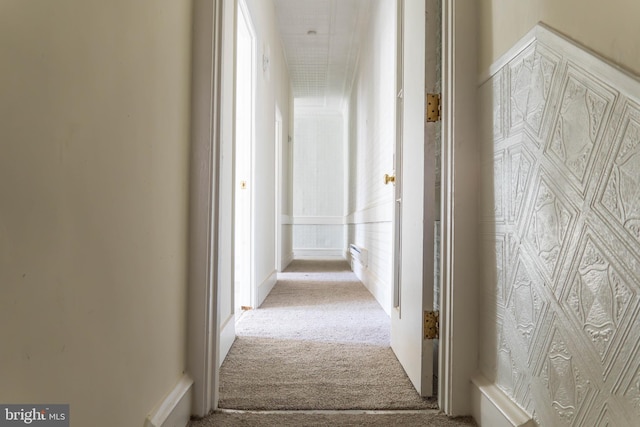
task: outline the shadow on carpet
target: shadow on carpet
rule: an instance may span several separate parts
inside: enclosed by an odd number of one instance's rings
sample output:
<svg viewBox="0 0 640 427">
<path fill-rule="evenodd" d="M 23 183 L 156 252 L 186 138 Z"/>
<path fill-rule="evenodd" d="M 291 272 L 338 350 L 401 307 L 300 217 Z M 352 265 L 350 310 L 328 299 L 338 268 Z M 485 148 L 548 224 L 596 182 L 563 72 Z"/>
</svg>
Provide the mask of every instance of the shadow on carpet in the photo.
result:
<svg viewBox="0 0 640 427">
<path fill-rule="evenodd" d="M 416 391 L 390 347 L 390 319 L 372 295 L 343 261 L 294 261 L 285 272 L 278 275 L 278 282 L 260 308 L 245 312 L 236 324 L 237 337 L 220 369 L 219 408 L 239 410 L 390 410 L 437 409 L 437 399 L 423 399 Z"/>
<path fill-rule="evenodd" d="M 419 397 L 390 347 L 369 345 L 287 340 L 251 337 L 238 337 L 221 368 L 219 408 L 251 410 L 277 410 L 414 409 L 437 409 L 437 399 Z"/>
<path fill-rule="evenodd" d="M 245 426 L 250 427 L 257 426 L 266 427 L 270 426 L 287 427 L 312 426 L 322 427 L 345 426 L 366 426 L 377 427 L 400 426 L 408 427 L 429 426 L 454 427 L 473 426 L 477 425 L 471 417 L 450 418 L 437 411 L 423 411 L 419 413 L 365 414 L 342 413 L 324 414 L 292 413 L 238 413 L 216 412 L 201 420 L 192 420 L 189 427 L 224 427 Z"/>
</svg>

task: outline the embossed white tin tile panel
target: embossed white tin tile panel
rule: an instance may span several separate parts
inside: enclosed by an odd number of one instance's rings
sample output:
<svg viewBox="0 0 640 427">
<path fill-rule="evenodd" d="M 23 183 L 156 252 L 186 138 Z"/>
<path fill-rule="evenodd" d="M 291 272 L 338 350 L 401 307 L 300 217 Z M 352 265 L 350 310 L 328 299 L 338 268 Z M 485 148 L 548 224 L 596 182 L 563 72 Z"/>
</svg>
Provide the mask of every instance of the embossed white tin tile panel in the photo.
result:
<svg viewBox="0 0 640 427">
<path fill-rule="evenodd" d="M 482 372 L 532 415 L 538 424 L 546 426 L 567 425 L 634 425 L 640 413 L 640 81 L 540 25 L 492 69 L 492 75 L 480 88 L 482 107 L 482 179 L 483 303 L 481 365 Z"/>
</svg>

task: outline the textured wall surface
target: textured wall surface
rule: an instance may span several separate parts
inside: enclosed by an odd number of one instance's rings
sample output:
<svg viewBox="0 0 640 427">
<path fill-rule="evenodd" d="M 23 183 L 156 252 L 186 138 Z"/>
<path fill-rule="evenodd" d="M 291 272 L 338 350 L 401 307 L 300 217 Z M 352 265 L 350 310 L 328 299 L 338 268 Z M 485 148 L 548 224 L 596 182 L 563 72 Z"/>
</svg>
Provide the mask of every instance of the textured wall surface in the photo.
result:
<svg viewBox="0 0 640 427">
<path fill-rule="evenodd" d="M 344 149 L 343 118 L 341 113 L 327 113 L 320 111 L 319 113 L 307 114 L 296 112 L 294 142 L 293 195 L 293 216 L 344 216 Z"/>
<path fill-rule="evenodd" d="M 531 36 L 531 43 L 495 66 L 491 77 L 481 88 L 483 123 L 489 124 L 483 133 L 483 192 L 482 223 L 483 261 L 483 320 L 481 328 L 481 370 L 543 425 L 631 425 L 640 414 L 640 317 L 639 312 L 640 264 L 640 83 L 559 37 L 539 27 Z"/>
<path fill-rule="evenodd" d="M 344 146 L 343 115 L 338 112 L 329 112 L 322 110 L 307 112 L 296 110 L 293 155 L 293 213 L 294 217 L 293 236 L 293 244 L 294 252 L 299 254 L 301 250 L 334 249 L 335 254 L 343 254 L 346 247 L 344 240 L 344 225 L 335 224 L 338 219 L 342 223 L 344 215 L 345 169 L 345 151 Z M 300 219 L 307 220 L 304 224 L 296 223 Z M 321 256 L 326 250 L 316 253 Z"/>
<path fill-rule="evenodd" d="M 395 20 L 396 12 L 394 2 L 372 1 L 370 22 L 364 38 L 359 63 L 349 102 L 349 153 L 348 238 L 347 244 L 353 243 L 369 251 L 369 264 L 367 269 L 355 271 L 388 313 L 391 308 L 393 227 L 394 194 L 393 185 L 384 186 L 384 173 L 392 174 L 394 167 L 395 117 Z"/>
</svg>

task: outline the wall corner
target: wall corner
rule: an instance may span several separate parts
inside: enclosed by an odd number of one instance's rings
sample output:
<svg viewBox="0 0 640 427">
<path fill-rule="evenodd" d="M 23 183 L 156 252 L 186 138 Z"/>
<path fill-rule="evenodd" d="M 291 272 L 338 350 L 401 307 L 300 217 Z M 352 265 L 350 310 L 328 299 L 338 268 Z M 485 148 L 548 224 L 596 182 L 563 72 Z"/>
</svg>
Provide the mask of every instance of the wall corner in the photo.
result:
<svg viewBox="0 0 640 427">
<path fill-rule="evenodd" d="M 481 374 L 477 373 L 471 380 L 472 408 L 472 415 L 480 427 L 484 426 L 499 427 L 535 427 L 536 425 L 531 416 L 507 396 L 496 384 L 491 382 Z"/>
<path fill-rule="evenodd" d="M 183 375 L 174 387 L 160 403 L 146 416 L 144 427 L 167 427 L 186 426 L 190 419 L 191 413 L 193 380 L 186 374 Z"/>
</svg>

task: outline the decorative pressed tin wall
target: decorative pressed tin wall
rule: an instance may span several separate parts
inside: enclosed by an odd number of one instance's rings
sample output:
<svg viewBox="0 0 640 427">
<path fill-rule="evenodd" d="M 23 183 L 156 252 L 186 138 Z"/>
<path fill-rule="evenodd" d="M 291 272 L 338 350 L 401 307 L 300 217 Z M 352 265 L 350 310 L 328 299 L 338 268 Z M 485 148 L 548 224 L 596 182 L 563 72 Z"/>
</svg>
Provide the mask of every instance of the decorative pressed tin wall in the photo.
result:
<svg viewBox="0 0 640 427">
<path fill-rule="evenodd" d="M 481 225 L 483 248 L 483 319 L 480 369 L 543 426 L 570 425 L 623 426 L 636 424 L 640 411 L 640 82 L 594 55 L 539 25 L 504 59 L 492 68 L 489 79 L 480 86 L 482 122 L 483 203 Z"/>
</svg>

